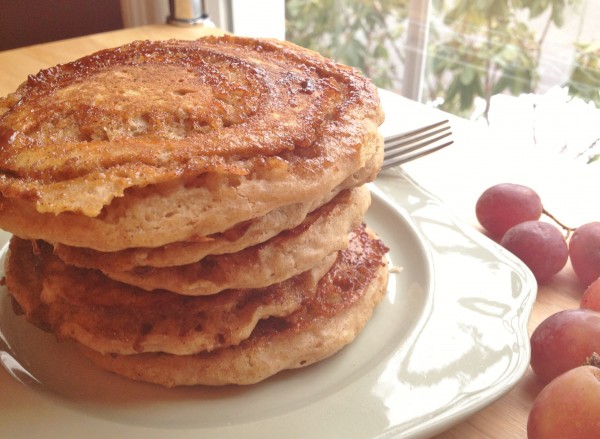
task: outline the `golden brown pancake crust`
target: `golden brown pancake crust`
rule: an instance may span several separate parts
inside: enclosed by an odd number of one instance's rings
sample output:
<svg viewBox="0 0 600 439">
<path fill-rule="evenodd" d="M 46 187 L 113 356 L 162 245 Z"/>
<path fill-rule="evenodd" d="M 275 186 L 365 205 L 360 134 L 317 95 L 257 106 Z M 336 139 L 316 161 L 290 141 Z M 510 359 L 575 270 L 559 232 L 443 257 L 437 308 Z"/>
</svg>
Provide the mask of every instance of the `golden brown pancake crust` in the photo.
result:
<svg viewBox="0 0 600 439">
<path fill-rule="evenodd" d="M 248 337 L 259 320 L 271 316 L 284 316 L 297 310 L 305 300 L 314 295 L 317 283 L 335 261 L 335 254 L 327 258 L 311 270 L 264 289 L 229 290 L 210 297 L 187 297 L 164 291 L 147 292 L 107 278 L 97 271 L 76 268 L 65 264 L 53 255 L 51 246 L 41 241 L 33 242 L 12 237 L 6 268 L 6 282 L 10 293 L 27 319 L 40 328 L 52 332 L 60 339 L 77 341 L 97 351 L 126 354 L 161 351 L 181 355 L 213 350 L 218 348 L 237 344 Z"/>
<path fill-rule="evenodd" d="M 208 173 L 258 177 L 291 174 L 315 181 L 342 168 L 346 177 L 361 168 L 374 150 L 364 150 L 363 145 L 373 145 L 374 129 L 383 119 L 375 88 L 354 70 L 286 42 L 224 36 L 202 38 L 196 41 L 136 42 L 118 48 L 105 50 L 70 63 L 50 68 L 31 76 L 12 94 L 0 101 L 0 192 L 7 198 L 15 197 L 32 201 L 39 212 L 60 213 L 70 211 L 96 217 L 115 197 L 123 196 L 125 189 L 169 182 Z"/>
<path fill-rule="evenodd" d="M 168 387 L 183 385 L 198 385 L 253 384 L 269 377 L 282 370 L 304 367 L 330 356 L 355 339 L 371 316 L 373 310 L 385 295 L 388 272 L 384 257 L 387 248 L 361 227 L 353 236 L 349 248 L 339 253 L 337 261 L 329 272 L 319 282 L 316 295 L 290 316 L 262 320 L 248 339 L 235 346 L 189 356 L 181 356 L 159 353 L 124 355 L 99 354 L 86 348 L 81 348 L 85 355 L 102 368 L 133 379 L 159 384 Z"/>
</svg>

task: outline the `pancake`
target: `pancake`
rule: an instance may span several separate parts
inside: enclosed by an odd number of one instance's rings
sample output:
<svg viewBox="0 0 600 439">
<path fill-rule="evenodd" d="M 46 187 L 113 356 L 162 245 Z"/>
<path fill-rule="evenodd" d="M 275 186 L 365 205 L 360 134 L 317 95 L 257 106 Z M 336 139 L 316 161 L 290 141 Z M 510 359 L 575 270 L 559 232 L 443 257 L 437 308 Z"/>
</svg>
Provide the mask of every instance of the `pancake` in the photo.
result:
<svg viewBox="0 0 600 439">
<path fill-rule="evenodd" d="M 97 53 L 66 64 L 39 71 L 0 103 L 0 227 L 23 237 L 106 251 L 115 251 L 133 247 L 155 247 L 220 232 L 279 207 L 314 199 L 333 190 L 355 186 L 374 178 L 381 163 L 383 143 L 377 128 L 384 119 L 376 88 L 356 71 L 287 42 L 224 36 L 188 41 L 137 42 Z"/>
<path fill-rule="evenodd" d="M 353 237 L 349 248 L 339 253 L 336 263 L 318 284 L 316 296 L 308 301 L 297 311 L 286 317 L 265 319 L 260 322 L 250 337 L 237 346 L 219 349 L 212 352 L 181 356 L 161 353 L 123 355 L 99 353 L 84 347 L 80 349 L 93 363 L 107 370 L 132 379 L 158 384 L 168 387 L 184 385 L 199 385 L 254 384 L 286 369 L 305 367 L 332 355 L 354 340 L 369 320 L 375 307 L 385 295 L 388 271 L 383 255 L 387 250 L 381 242 L 370 237 L 362 227 Z"/>
<path fill-rule="evenodd" d="M 384 116 L 375 86 L 357 71 L 287 42 L 226 35 L 190 41 L 137 41 L 38 72 L 0 101 L 0 228 L 14 234 L 6 260 L 5 280 L 15 311 L 37 326 L 75 344 L 98 366 L 134 379 L 166 386 L 244 384 L 256 383 L 286 369 L 306 366 L 334 354 L 357 337 L 385 293 L 388 273 L 385 245 L 362 223 L 371 198 L 365 183 L 375 179 L 383 160 L 383 141 L 378 129 Z"/>
<path fill-rule="evenodd" d="M 238 344 L 249 336 L 259 320 L 272 316 L 285 316 L 297 310 L 303 302 L 315 294 L 317 282 L 329 269 L 335 261 L 335 255 L 328 257 L 311 270 L 267 288 L 258 290 L 231 290 L 209 297 L 188 297 L 161 291 L 151 293 L 108 279 L 98 271 L 79 269 L 65 264 L 53 255 L 51 246 L 41 241 L 35 243 L 13 237 L 10 244 L 10 251 L 6 266 L 6 284 L 17 307 L 32 324 L 55 334 L 59 340 L 74 340 L 96 351 L 125 354 L 160 351 L 180 355 L 188 355 Z"/>
<path fill-rule="evenodd" d="M 231 193 L 236 191 L 235 183 L 222 182 L 219 194 L 204 186 L 189 189 L 184 183 L 168 189 L 163 186 L 141 189 L 134 194 L 130 191 L 128 199 L 118 198 L 104 210 L 101 218 L 90 218 L 68 212 L 56 215 L 47 213 L 41 214 L 35 211 L 32 204 L 16 198 L 7 199 L 0 196 L 0 228 L 26 239 L 39 239 L 108 252 L 138 247 L 157 247 L 178 242 L 193 241 L 196 237 L 225 232 L 240 223 L 266 214 L 274 208 L 275 198 L 261 204 L 247 204 L 248 196 L 241 194 L 241 198 L 229 199 L 221 206 L 223 192 Z M 364 168 L 330 191 L 339 191 L 357 186 L 374 178 L 381 163 L 381 154 Z M 289 187 L 287 193 L 295 193 L 296 189 Z M 304 202 L 298 199 L 292 203 Z M 211 206 L 206 207 L 204 200 Z M 226 187 L 227 183 L 235 186 Z M 329 191 L 325 190 L 318 197 Z M 173 204 L 178 205 L 174 211 Z M 182 213 L 179 207 L 186 210 Z"/>
<path fill-rule="evenodd" d="M 324 197 L 308 202 L 289 205 L 275 209 L 263 216 L 239 223 L 224 232 L 205 236 L 194 237 L 194 241 L 177 242 L 154 248 L 131 248 L 115 252 L 101 252 L 93 249 L 69 246 L 55 242 L 55 253 L 68 263 L 84 267 L 96 268 L 106 272 L 127 271 L 139 267 L 162 267 L 184 265 L 194 263 L 209 255 L 214 255 L 237 252 L 243 249 L 266 241 L 283 231 L 300 225 L 309 213 L 332 199 L 337 193 L 330 193 Z"/>
<path fill-rule="evenodd" d="M 225 289 L 240 288 L 261 288 L 287 279 L 311 268 L 329 255 L 346 247 L 348 243 L 348 233 L 362 221 L 370 202 L 370 193 L 366 187 L 360 187 L 340 194 L 332 201 L 310 213 L 300 225 L 292 229 L 280 233 L 266 242 L 247 248 L 235 253 L 206 257 L 196 263 L 180 266 L 158 268 L 148 267 L 138 267 L 128 271 L 106 271 L 91 260 L 89 266 L 76 259 L 69 259 L 65 262 L 88 268 L 100 268 L 108 277 L 148 290 L 162 289 L 185 295 L 206 295 L 215 294 Z"/>
</svg>

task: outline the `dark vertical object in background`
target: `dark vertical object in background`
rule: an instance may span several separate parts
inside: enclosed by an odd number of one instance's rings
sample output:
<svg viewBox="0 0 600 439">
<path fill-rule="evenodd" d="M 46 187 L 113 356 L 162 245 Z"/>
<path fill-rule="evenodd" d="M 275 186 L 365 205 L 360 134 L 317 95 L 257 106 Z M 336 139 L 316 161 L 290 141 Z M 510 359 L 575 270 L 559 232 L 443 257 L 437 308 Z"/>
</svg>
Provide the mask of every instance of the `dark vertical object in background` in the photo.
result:
<svg viewBox="0 0 600 439">
<path fill-rule="evenodd" d="M 120 0 L 0 0 L 0 50 L 5 50 L 40 43 L 123 28 Z"/>
</svg>

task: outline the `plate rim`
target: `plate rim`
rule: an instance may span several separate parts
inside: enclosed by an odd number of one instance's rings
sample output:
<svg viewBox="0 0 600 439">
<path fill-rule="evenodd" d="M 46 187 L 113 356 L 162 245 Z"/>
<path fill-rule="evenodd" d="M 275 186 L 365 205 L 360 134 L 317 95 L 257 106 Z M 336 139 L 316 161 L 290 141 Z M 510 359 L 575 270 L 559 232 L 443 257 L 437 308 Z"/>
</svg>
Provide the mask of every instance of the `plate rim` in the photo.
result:
<svg viewBox="0 0 600 439">
<path fill-rule="evenodd" d="M 443 431 L 491 403 L 508 391 L 522 376 L 528 368 L 530 352 L 528 343 L 522 345 L 519 360 L 513 367 L 510 375 L 498 385 L 478 394 L 472 398 L 467 398 L 450 408 L 431 417 L 428 421 L 417 426 L 409 426 L 393 425 L 377 434 L 382 437 L 415 438 L 430 435 Z M 500 251 L 490 239 L 488 244 L 485 237 L 474 229 L 470 230 L 466 224 L 457 218 L 444 208 L 443 203 L 416 183 L 402 171 L 398 172 L 381 174 L 379 178 L 389 178 L 398 183 L 402 183 L 444 214 L 462 233 L 469 233 L 478 234 L 477 237 L 495 250 Z M 520 292 L 524 299 L 517 330 L 520 336 L 528 339 L 527 324 L 535 299 L 537 285 L 533 276 L 523 264 L 511 255 L 502 253 L 502 257 L 522 267 L 523 285 L 528 290 Z M 414 213 L 409 206 L 400 205 L 384 187 L 379 179 L 369 184 L 372 194 L 380 200 L 396 210 L 410 223 L 413 219 Z M 433 266 L 435 257 L 428 245 L 422 244 L 424 253 Z M 180 431 L 176 437 L 192 437 L 199 429 L 191 429 L 186 432 Z M 436 295 L 435 285 L 431 284 L 428 294 Z M 121 424 L 114 424 L 120 432 L 128 426 Z M 6 370 L 3 375 L 8 379 L 14 380 Z M 418 229 L 414 231 L 420 236 L 424 232 L 412 223 Z M 139 426 L 131 425 L 131 430 L 134 434 Z M 2 352 L 2 337 L 0 333 L 0 355 Z M 277 419 L 272 419 L 273 423 L 278 424 Z M 435 272 L 429 274 L 435 279 Z M 284 419 L 287 414 L 278 417 Z M 0 375 L 0 382 L 5 380 Z M 242 428 L 246 424 L 239 424 Z"/>
</svg>

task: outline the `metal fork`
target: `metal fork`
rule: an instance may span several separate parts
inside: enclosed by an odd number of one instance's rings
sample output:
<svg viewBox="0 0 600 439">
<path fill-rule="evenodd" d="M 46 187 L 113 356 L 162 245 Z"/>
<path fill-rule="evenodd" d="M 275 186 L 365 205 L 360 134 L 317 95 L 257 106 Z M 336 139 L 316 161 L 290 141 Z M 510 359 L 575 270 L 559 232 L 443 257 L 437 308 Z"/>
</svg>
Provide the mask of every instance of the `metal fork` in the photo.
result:
<svg viewBox="0 0 600 439">
<path fill-rule="evenodd" d="M 415 159 L 439 150 L 452 144 L 454 140 L 445 140 L 452 134 L 450 128 L 448 119 L 439 122 L 406 132 L 386 138 L 384 142 L 384 159 L 382 169 L 387 169 L 397 165 L 402 164 Z"/>
</svg>

